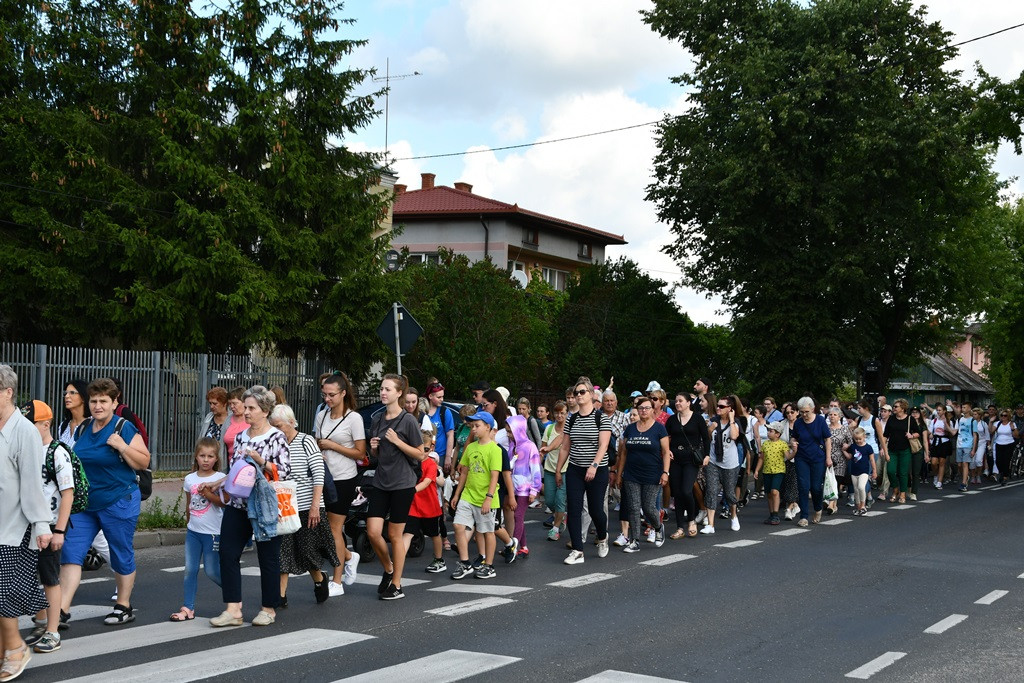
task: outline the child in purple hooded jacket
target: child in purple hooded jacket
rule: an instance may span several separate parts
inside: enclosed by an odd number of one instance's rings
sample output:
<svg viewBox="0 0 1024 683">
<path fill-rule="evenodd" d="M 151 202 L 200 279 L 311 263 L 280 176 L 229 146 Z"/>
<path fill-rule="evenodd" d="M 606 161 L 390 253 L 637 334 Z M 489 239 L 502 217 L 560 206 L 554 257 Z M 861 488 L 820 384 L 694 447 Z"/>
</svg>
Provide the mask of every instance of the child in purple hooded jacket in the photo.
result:
<svg viewBox="0 0 1024 683">
<path fill-rule="evenodd" d="M 512 433 L 511 456 L 512 479 L 516 501 L 514 537 L 519 541 L 519 554 L 528 556 L 529 550 L 526 541 L 524 517 L 529 505 L 535 500 L 541 489 L 543 474 L 540 454 L 536 446 L 529 438 L 527 420 L 518 414 L 508 418 L 507 425 Z"/>
</svg>

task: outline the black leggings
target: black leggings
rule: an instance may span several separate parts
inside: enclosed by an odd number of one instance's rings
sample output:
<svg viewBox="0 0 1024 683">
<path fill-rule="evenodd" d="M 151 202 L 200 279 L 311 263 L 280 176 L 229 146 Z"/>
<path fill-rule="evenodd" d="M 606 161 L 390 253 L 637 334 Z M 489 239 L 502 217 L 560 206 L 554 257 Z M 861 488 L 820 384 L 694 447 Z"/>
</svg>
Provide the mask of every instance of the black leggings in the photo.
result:
<svg viewBox="0 0 1024 683">
<path fill-rule="evenodd" d="M 596 530 L 597 540 L 607 540 L 607 514 L 604 502 L 608 484 L 608 466 L 598 467 L 594 477 L 589 483 L 584 479 L 588 468 L 570 464 L 565 473 L 567 500 L 567 524 L 574 551 L 583 551 L 584 545 L 582 522 L 583 500 L 585 493 L 589 512 Z"/>
<path fill-rule="evenodd" d="M 1001 482 L 1009 477 L 1010 462 L 1015 446 L 1014 442 L 1009 444 L 995 444 L 996 464 L 998 468 Z"/>
<path fill-rule="evenodd" d="M 245 545 L 252 536 L 252 527 L 246 511 L 227 505 L 223 512 L 219 552 L 222 583 L 222 595 L 225 603 L 233 603 L 242 602 L 241 557 Z M 280 600 L 280 550 L 283 537 L 277 536 L 267 541 L 256 543 L 257 555 L 260 572 L 261 598 L 261 607 L 278 608 Z"/>
<path fill-rule="evenodd" d="M 694 521 L 697 514 L 698 504 L 692 492 L 700 469 L 692 463 L 682 463 L 673 459 L 670 464 L 669 479 L 672 495 L 675 500 L 675 514 L 677 527 L 682 528 L 690 522 Z"/>
</svg>

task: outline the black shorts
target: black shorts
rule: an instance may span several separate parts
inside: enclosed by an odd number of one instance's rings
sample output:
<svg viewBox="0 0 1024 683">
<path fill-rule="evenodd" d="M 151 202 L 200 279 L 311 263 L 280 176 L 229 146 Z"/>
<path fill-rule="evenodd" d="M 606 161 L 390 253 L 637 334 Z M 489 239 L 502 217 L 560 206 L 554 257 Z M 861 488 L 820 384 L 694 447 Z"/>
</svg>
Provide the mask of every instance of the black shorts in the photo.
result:
<svg viewBox="0 0 1024 683">
<path fill-rule="evenodd" d="M 415 487 L 386 491 L 374 488 L 370 491 L 367 518 L 375 517 L 382 518 L 388 517 L 389 521 L 396 524 L 404 524 L 408 521 L 409 512 L 415 493 Z"/>
<path fill-rule="evenodd" d="M 410 515 L 406 522 L 405 533 L 414 535 L 421 531 L 423 535 L 432 538 L 440 536 L 440 531 L 441 517 L 423 518 Z"/>
<path fill-rule="evenodd" d="M 45 587 L 60 586 L 60 568 L 61 552 L 52 550 L 48 547 L 39 552 L 37 566 L 37 570 L 40 582 Z"/>
<path fill-rule="evenodd" d="M 334 481 L 336 490 L 338 495 L 338 499 L 335 503 L 325 506 L 328 512 L 337 515 L 346 516 L 349 514 L 352 502 L 355 497 L 358 476 L 347 479 Z"/>
<path fill-rule="evenodd" d="M 946 440 L 933 444 L 930 450 L 930 457 L 934 458 L 945 459 L 951 456 L 952 452 L 952 440 Z"/>
</svg>

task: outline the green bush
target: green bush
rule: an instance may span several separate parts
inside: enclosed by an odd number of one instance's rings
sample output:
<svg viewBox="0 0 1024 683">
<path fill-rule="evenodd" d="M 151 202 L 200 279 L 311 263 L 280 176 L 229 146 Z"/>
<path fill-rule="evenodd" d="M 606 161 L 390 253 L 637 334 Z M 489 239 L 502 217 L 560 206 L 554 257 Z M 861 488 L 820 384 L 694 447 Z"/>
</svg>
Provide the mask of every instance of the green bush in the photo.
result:
<svg viewBox="0 0 1024 683">
<path fill-rule="evenodd" d="M 137 530 L 165 529 L 172 528 L 186 528 L 186 518 L 182 506 L 184 491 L 181 491 L 171 508 L 166 507 L 162 499 L 158 497 L 151 498 L 148 503 L 140 513 L 137 524 Z"/>
</svg>

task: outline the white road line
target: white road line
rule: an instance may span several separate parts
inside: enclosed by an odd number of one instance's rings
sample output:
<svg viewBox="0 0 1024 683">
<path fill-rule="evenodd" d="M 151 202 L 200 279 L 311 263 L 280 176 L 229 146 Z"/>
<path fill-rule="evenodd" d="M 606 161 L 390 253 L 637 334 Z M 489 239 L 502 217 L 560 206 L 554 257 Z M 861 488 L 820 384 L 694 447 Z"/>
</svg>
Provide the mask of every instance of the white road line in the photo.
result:
<svg viewBox="0 0 1024 683">
<path fill-rule="evenodd" d="M 880 516 L 886 514 L 886 512 L 881 510 L 869 510 L 863 514 L 862 517 L 875 517 Z"/>
<path fill-rule="evenodd" d="M 990 605 L 1001 598 L 1008 594 L 1009 591 L 1005 590 L 994 590 L 984 596 L 975 602 L 975 604 L 986 605 Z"/>
<path fill-rule="evenodd" d="M 526 520 L 525 519 L 524 524 L 535 524 L 540 523 L 540 520 Z"/>
<path fill-rule="evenodd" d="M 873 675 L 904 657 L 907 653 L 899 652 L 888 652 L 854 670 L 844 675 L 849 678 L 868 679 Z"/>
<path fill-rule="evenodd" d="M 1024 579 L 1024 573 L 1021 574 L 1017 576 L 1018 579 Z"/>
<path fill-rule="evenodd" d="M 978 488 L 977 490 L 981 491 L 985 491 L 994 489 L 999 488 L 999 484 L 993 484 L 991 485 L 990 485 Z"/>
<path fill-rule="evenodd" d="M 914 509 L 917 505 L 909 504 L 896 504 L 898 505 L 889 506 L 888 509 L 891 510 L 905 510 Z"/>
<path fill-rule="evenodd" d="M 920 500 L 917 502 L 924 504 L 930 504 L 939 502 L 943 499 L 939 498 L 934 498 L 932 499 L 928 499 Z"/>
<path fill-rule="evenodd" d="M 444 683 L 466 679 L 520 661 L 521 658 L 453 649 L 340 680 L 334 683 L 392 683 L 397 680 L 402 681 L 430 681 L 434 683 Z"/>
<path fill-rule="evenodd" d="M 677 562 L 683 561 L 696 558 L 696 555 L 684 554 L 674 554 L 639 562 L 640 565 L 655 566 L 663 566 L 673 564 Z"/>
<path fill-rule="evenodd" d="M 162 568 L 161 571 L 171 573 L 176 573 L 185 572 L 185 566 L 179 566 L 181 567 L 176 567 Z"/>
<path fill-rule="evenodd" d="M 234 629 L 215 629 L 210 626 L 209 618 L 197 618 L 192 621 L 178 623 L 166 621 L 161 623 L 143 626 L 134 625 L 126 629 L 73 638 L 74 648 L 70 647 L 71 639 L 64 643 L 62 649 L 46 656 L 35 658 L 31 666 L 35 668 L 107 654 L 111 652 L 127 650 L 202 636 L 211 637 Z M 246 622 L 242 627 L 250 627 Z"/>
<path fill-rule="evenodd" d="M 1010 484 L 1005 485 L 1007 486 L 997 486 L 994 490 L 1003 490 L 1012 488 L 1024 485 L 1024 481 L 1020 481 Z"/>
<path fill-rule="evenodd" d="M 631 683 L 683 683 L 674 679 L 669 679 L 615 670 L 607 670 L 592 676 L 581 680 L 576 683 L 622 683 L 626 682 Z"/>
<path fill-rule="evenodd" d="M 976 490 L 968 490 L 962 493 L 969 495 L 973 495 L 978 494 L 982 491 Z"/>
<path fill-rule="evenodd" d="M 793 528 L 787 529 L 781 531 L 773 532 L 769 535 L 784 536 L 793 536 L 809 532 L 809 529 L 805 528 Z"/>
<path fill-rule="evenodd" d="M 944 497 L 948 499 L 954 499 L 963 497 L 963 494 L 948 494 L 944 496 Z"/>
<path fill-rule="evenodd" d="M 844 524 L 853 521 L 851 518 L 833 518 L 835 519 L 822 520 L 819 524 L 824 526 L 825 525 L 831 526 Z"/>
<path fill-rule="evenodd" d="M 286 633 L 275 632 L 271 637 L 260 638 L 212 649 L 199 648 L 189 654 L 146 662 L 142 664 L 74 679 L 74 683 L 107 683 L 112 680 L 129 680 L 133 683 L 166 683 L 169 679 L 179 683 L 221 676 L 265 664 L 337 648 L 373 638 L 364 634 L 313 628 Z"/>
<path fill-rule="evenodd" d="M 80 585 L 105 582 L 113 580 L 113 577 L 106 576 L 108 577 L 100 577 L 85 579 L 80 581 Z"/>
<path fill-rule="evenodd" d="M 514 586 L 495 584 L 489 581 L 473 581 L 473 583 L 466 582 L 462 583 L 453 583 L 428 589 L 431 592 L 459 593 L 464 594 L 495 595 L 510 595 L 531 590 L 529 587 Z"/>
<path fill-rule="evenodd" d="M 605 573 L 594 573 L 555 582 L 549 583 L 547 585 L 556 587 L 567 588 L 576 588 L 611 579 L 618 578 L 618 575 Z"/>
<path fill-rule="evenodd" d="M 111 613 L 113 605 L 95 605 L 85 604 L 83 605 L 73 605 L 71 610 L 72 618 L 72 624 L 88 619 L 104 616 Z M 18 618 L 18 629 L 27 629 L 32 628 L 32 620 L 30 616 L 23 616 Z"/>
<path fill-rule="evenodd" d="M 954 614 L 936 623 L 924 630 L 924 633 L 929 634 L 941 634 L 956 625 L 967 619 L 969 615 L 958 614 Z"/>
<path fill-rule="evenodd" d="M 762 541 L 746 539 L 715 545 L 715 547 L 734 549 L 755 545 L 761 543 Z"/>
<path fill-rule="evenodd" d="M 427 613 L 443 616 L 457 616 L 497 606 L 513 603 L 516 600 L 498 597 L 487 597 L 475 600 L 424 611 Z"/>
</svg>

